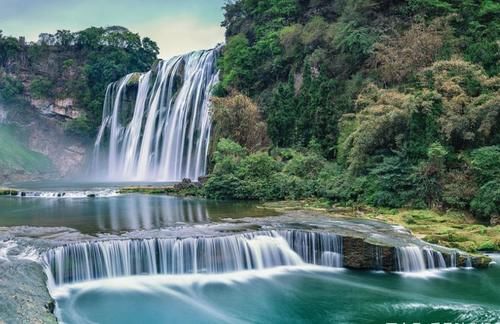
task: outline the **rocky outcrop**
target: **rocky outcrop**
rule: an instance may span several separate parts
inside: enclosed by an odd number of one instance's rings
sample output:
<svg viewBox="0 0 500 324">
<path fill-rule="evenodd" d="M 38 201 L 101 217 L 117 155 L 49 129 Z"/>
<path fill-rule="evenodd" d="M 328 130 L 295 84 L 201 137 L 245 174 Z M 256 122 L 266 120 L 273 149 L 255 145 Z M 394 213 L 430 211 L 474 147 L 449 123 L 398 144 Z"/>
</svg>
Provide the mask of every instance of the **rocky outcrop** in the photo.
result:
<svg viewBox="0 0 500 324">
<path fill-rule="evenodd" d="M 32 98 L 30 101 L 31 105 L 38 110 L 40 113 L 50 115 L 66 118 L 72 119 L 79 118 L 83 116 L 83 112 L 80 108 L 75 107 L 73 98 L 57 99 L 36 99 Z"/>
</svg>

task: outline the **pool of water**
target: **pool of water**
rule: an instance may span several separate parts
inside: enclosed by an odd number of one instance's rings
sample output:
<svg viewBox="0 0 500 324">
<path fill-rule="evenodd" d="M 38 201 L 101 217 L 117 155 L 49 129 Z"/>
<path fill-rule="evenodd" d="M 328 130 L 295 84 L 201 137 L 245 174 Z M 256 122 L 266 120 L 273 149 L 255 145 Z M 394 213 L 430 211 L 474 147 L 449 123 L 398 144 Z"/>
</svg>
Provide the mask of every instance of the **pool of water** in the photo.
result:
<svg viewBox="0 0 500 324">
<path fill-rule="evenodd" d="M 0 197 L 0 226 L 21 226 L 26 225 L 48 227 L 67 227 L 74 228 L 84 233 L 110 233 L 146 229 L 154 229 L 181 223 L 204 223 L 215 222 L 227 218 L 254 217 L 276 215 L 276 212 L 258 207 L 256 203 L 248 202 L 240 202 L 214 201 L 192 198 L 183 198 L 160 195 L 127 194 L 115 196 L 91 198 L 57 198 L 29 197 Z"/>
<path fill-rule="evenodd" d="M 500 319 L 500 295 L 498 288 L 500 281 L 500 266 L 493 266 L 486 270 L 452 270 L 442 271 L 429 277 L 406 277 L 399 274 L 348 271 L 309 267 L 292 267 L 218 275 L 152 276 L 122 278 L 90 282 L 61 287 L 54 293 L 60 308 L 60 318 L 67 323 L 271 323 L 479 323 L 497 323 Z"/>
<path fill-rule="evenodd" d="M 500 323 L 500 267 L 496 264 L 485 270 L 451 269 L 415 275 L 375 272 L 354 271 L 299 264 L 292 266 L 219 274 L 163 275 L 143 275 L 97 280 L 48 287 L 57 302 L 57 316 L 64 323 L 416 323 Z M 87 234 L 114 233 L 162 228 L 161 235 L 199 237 L 198 231 L 207 232 L 217 235 L 220 224 L 197 226 L 192 225 L 224 222 L 228 219 L 278 215 L 275 211 L 263 209 L 253 202 L 222 202 L 191 198 L 135 194 L 117 195 L 113 191 L 126 184 L 95 184 L 28 183 L 16 185 L 35 194 L 22 197 L 0 197 L 0 226 L 70 227 Z M 384 224 L 356 220 L 346 221 L 324 218 L 313 224 L 309 214 L 245 220 L 251 224 L 272 228 L 323 228 L 336 225 L 342 233 L 349 233 L 355 230 L 399 240 L 406 231 Z M 12 292 L 18 290 L 22 274 L 4 282 Z M 122 237 L 140 238 L 146 231 L 122 234 Z M 11 293 L 0 292 L 0 298 L 12 303 Z M 6 265 L 9 261 L 8 249 L 0 259 Z M 89 198 L 86 192 L 106 192 Z M 236 230 L 246 222 L 238 222 L 234 226 Z M 30 240 L 21 240 L 20 244 L 32 244 Z M 64 191 L 74 193 L 62 196 L 57 194 Z M 29 231 L 44 232 L 39 228 L 30 228 Z M 9 267 L 13 274 L 17 274 L 16 267 Z M 48 233 L 43 240 L 54 239 Z M 105 240 L 110 236 L 102 235 L 99 239 Z M 189 226 L 171 226 L 188 223 Z M 0 306 L 0 323 L 3 311 Z M 493 258 L 500 263 L 498 255 Z"/>
</svg>

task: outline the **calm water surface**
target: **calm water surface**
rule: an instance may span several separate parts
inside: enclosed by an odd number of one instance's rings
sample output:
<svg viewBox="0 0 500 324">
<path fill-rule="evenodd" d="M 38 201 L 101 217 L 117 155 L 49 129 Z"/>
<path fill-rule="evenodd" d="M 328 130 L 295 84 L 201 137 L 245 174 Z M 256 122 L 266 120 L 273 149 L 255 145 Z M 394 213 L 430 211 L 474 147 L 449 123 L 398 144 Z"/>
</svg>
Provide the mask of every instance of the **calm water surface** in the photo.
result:
<svg viewBox="0 0 500 324">
<path fill-rule="evenodd" d="M 144 229 L 155 229 L 181 223 L 206 223 L 219 221 L 225 218 L 234 218 L 267 216 L 276 215 L 276 212 L 258 207 L 258 203 L 250 202 L 236 202 L 207 200 L 194 198 L 185 198 L 160 195 L 127 194 L 123 195 L 112 194 L 112 191 L 131 183 L 70 183 L 48 182 L 15 183 L 16 188 L 30 192 L 30 195 L 37 195 L 65 193 L 66 197 L 0 197 L 0 226 L 20 226 L 24 225 L 50 227 L 57 227 L 61 226 L 73 228 L 85 233 L 119 232 Z M 85 193 L 98 193 L 96 198 L 87 198 Z M 70 198 L 71 194 L 79 196 L 79 198 Z M 104 192 L 104 196 L 99 198 L 99 192 Z"/>
</svg>

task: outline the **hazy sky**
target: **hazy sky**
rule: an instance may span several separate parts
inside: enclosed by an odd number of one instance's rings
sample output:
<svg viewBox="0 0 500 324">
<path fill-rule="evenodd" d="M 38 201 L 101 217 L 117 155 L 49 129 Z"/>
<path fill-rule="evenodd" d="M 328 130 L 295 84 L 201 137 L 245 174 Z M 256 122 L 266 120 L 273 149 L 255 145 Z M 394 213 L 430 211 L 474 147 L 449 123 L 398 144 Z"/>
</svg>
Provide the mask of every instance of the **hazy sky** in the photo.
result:
<svg viewBox="0 0 500 324">
<path fill-rule="evenodd" d="M 59 29 L 68 29 L 72 31 L 77 31 L 92 26 L 107 26 L 118 25 L 123 26 L 143 36 L 147 36 L 157 42 L 160 48 L 160 57 L 165 58 L 197 49 L 210 48 L 223 41 L 224 31 L 220 24 L 223 18 L 222 6 L 226 0 L 0 0 L 0 28 L 4 35 L 25 36 L 29 40 L 37 40 L 40 33 L 45 32 L 52 33 Z"/>
</svg>

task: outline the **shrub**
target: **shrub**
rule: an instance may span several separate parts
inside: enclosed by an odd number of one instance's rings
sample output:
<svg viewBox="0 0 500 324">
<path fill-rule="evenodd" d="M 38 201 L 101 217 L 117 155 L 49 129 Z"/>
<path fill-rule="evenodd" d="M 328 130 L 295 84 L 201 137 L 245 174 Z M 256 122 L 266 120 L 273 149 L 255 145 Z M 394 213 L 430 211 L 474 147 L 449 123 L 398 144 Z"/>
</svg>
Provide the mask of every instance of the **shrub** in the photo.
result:
<svg viewBox="0 0 500 324">
<path fill-rule="evenodd" d="M 37 77 L 32 80 L 32 81 L 30 85 L 30 90 L 32 97 L 38 99 L 51 97 L 52 95 L 53 83 L 48 79 L 44 77 Z"/>
<path fill-rule="evenodd" d="M 447 206 L 460 209 L 468 209 L 471 201 L 479 189 L 474 176 L 470 169 L 460 169 L 458 170 L 454 170 L 447 173 L 444 179 L 443 190 L 443 200 Z"/>
<path fill-rule="evenodd" d="M 392 156 L 390 157 L 384 157 L 382 162 L 371 169 L 368 178 L 368 187 L 365 201 L 370 204 L 376 206 L 398 207 L 402 207 L 412 198 L 413 184 L 411 180 L 411 169 L 407 162 L 398 156 Z"/>
<path fill-rule="evenodd" d="M 471 163 L 474 171 L 477 175 L 477 177 L 481 183 L 483 183 L 497 179 L 500 179 L 500 146 L 491 146 L 487 147 L 483 147 L 475 150 L 471 153 L 472 159 Z"/>
<path fill-rule="evenodd" d="M 8 102 L 14 100 L 18 95 L 22 94 L 23 90 L 23 84 L 18 80 L 17 79 L 7 75 L 5 76 L 1 76 L 0 79 L 0 99 L 2 99 Z"/>
<path fill-rule="evenodd" d="M 494 180 L 488 182 L 481 187 L 471 203 L 471 208 L 475 215 L 485 220 L 489 220 L 492 216 L 498 216 L 500 213 L 500 180 Z"/>
</svg>

